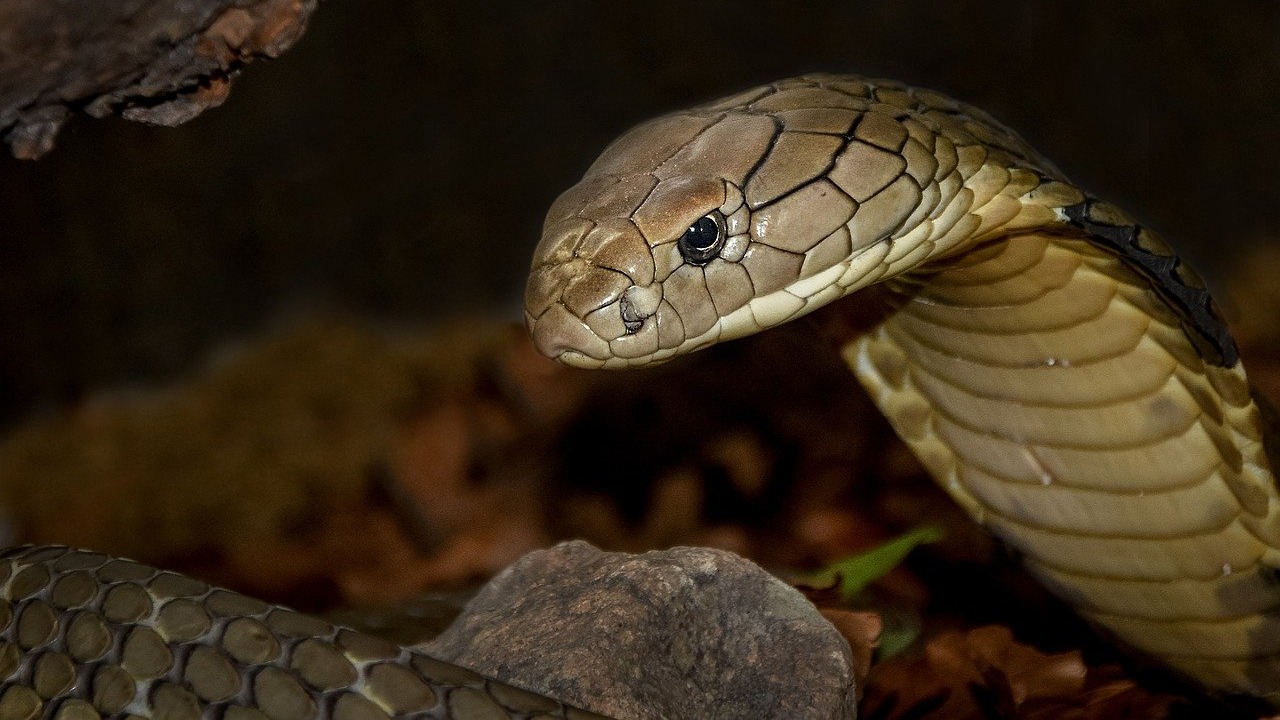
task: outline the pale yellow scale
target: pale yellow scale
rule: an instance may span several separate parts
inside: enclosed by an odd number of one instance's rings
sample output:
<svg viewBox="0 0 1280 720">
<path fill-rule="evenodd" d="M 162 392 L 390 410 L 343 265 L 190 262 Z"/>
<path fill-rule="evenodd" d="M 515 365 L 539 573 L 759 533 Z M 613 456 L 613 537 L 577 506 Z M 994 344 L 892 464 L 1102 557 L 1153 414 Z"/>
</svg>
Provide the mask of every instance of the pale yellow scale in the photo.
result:
<svg viewBox="0 0 1280 720">
<path fill-rule="evenodd" d="M 1280 656 L 1280 587 L 1273 568 L 1280 564 L 1280 551 L 1260 538 L 1279 538 L 1280 502 L 1257 435 L 1258 418 L 1241 367 L 1221 368 L 1201 360 L 1170 309 L 1116 256 L 1080 239 L 1032 233 L 1005 238 L 948 261 L 930 264 L 888 283 L 897 309 L 874 330 L 849 343 L 841 351 L 880 407 L 933 476 L 968 512 L 1020 552 L 1033 573 L 1082 612 L 1135 647 L 1157 655 L 1204 682 L 1264 694 L 1255 674 L 1268 672 L 1256 658 Z"/>
</svg>

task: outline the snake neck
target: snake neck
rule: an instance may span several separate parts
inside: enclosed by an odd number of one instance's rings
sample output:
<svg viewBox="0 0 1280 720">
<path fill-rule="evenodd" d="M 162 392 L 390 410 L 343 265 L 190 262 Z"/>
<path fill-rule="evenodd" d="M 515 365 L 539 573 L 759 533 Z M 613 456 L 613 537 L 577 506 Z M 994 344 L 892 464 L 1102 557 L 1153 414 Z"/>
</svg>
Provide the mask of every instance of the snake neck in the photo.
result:
<svg viewBox="0 0 1280 720">
<path fill-rule="evenodd" d="M 1087 240 L 1032 231 L 999 240 L 911 271 L 881 285 L 882 313 L 870 317 L 865 307 L 842 307 L 822 324 L 838 338 L 844 358 L 896 429 L 935 479 L 968 513 L 1019 551 L 1032 572 L 1099 625 L 1205 682 L 1257 693 L 1280 654 L 1280 592 L 1273 569 L 1280 565 L 1280 501 L 1256 430 L 1257 416 L 1241 366 L 1221 367 L 1202 359 L 1181 318 L 1123 258 Z"/>
</svg>

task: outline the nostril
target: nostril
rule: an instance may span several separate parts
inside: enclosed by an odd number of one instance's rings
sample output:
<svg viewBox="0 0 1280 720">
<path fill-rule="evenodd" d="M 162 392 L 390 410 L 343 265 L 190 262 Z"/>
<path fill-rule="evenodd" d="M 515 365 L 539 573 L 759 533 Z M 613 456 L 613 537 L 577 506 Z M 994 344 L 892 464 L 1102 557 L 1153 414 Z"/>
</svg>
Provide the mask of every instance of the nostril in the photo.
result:
<svg viewBox="0 0 1280 720">
<path fill-rule="evenodd" d="M 643 324 L 644 317 L 639 313 L 633 302 L 630 301 L 628 297 L 624 296 L 619 302 L 621 318 L 627 334 L 634 334 L 640 330 Z"/>
<path fill-rule="evenodd" d="M 621 316 L 627 334 L 635 334 L 641 330 L 644 320 L 656 313 L 661 297 L 660 287 L 655 285 L 647 286 L 632 286 L 625 291 L 620 299 L 619 304 Z"/>
</svg>

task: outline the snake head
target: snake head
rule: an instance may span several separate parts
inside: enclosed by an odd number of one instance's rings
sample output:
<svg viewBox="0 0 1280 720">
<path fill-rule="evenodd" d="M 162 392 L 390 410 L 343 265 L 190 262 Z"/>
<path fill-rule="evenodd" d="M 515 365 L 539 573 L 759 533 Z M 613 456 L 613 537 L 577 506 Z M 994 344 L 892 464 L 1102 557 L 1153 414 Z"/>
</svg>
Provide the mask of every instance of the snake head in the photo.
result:
<svg viewBox="0 0 1280 720">
<path fill-rule="evenodd" d="M 754 89 L 699 108 L 658 118 L 632 129 L 610 145 L 578 182 L 551 206 L 534 259 L 525 298 L 526 319 L 539 351 L 569 364 L 587 367 L 620 367 L 650 363 L 767 328 L 806 313 L 855 289 L 886 253 L 867 252 L 898 228 L 921 195 L 900 155 L 854 137 L 857 127 L 872 128 L 883 145 L 906 136 L 897 120 L 858 109 L 868 104 L 824 78 L 804 78 Z M 852 223 L 860 200 L 883 191 L 885 209 L 871 209 Z"/>
<path fill-rule="evenodd" d="M 721 178 L 685 175 L 658 180 L 649 174 L 624 177 L 611 175 L 595 175 L 569 190 L 553 207 L 535 256 L 526 296 L 526 315 L 539 351 L 573 365 L 593 367 L 633 365 L 656 361 L 717 341 L 723 337 L 724 317 L 750 300 L 751 282 L 739 266 L 748 244 L 750 214 L 735 186 Z M 610 208 L 582 216 L 581 208 L 613 203 L 631 206 L 620 212 Z"/>
</svg>

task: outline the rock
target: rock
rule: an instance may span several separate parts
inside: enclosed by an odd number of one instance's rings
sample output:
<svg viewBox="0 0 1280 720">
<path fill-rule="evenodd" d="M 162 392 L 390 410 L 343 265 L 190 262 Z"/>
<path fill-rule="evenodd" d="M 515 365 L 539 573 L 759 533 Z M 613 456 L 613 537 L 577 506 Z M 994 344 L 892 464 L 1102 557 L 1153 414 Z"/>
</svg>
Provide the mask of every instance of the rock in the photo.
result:
<svg viewBox="0 0 1280 720">
<path fill-rule="evenodd" d="M 747 560 L 726 551 L 683 547 L 637 555 L 604 552 L 580 540 L 527 554 L 484 587 L 449 630 L 420 648 L 432 655 L 620 720 L 659 718 L 708 720 L 718 718 L 854 718 L 856 710 L 851 651 L 846 641 L 802 594 Z"/>
</svg>

